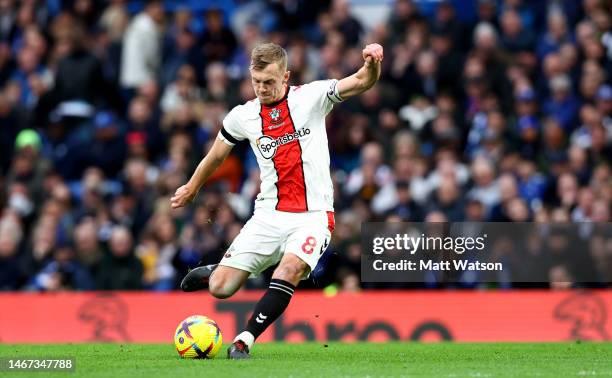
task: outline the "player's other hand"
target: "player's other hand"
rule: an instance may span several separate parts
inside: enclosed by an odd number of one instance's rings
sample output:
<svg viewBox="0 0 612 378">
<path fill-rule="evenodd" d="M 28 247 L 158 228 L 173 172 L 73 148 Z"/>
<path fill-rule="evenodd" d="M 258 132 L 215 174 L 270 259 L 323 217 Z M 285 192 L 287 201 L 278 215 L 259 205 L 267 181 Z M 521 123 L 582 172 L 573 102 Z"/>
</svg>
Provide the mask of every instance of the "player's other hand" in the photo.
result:
<svg viewBox="0 0 612 378">
<path fill-rule="evenodd" d="M 175 192 L 174 196 L 170 200 L 172 209 L 176 209 L 184 206 L 188 204 L 193 200 L 197 193 L 190 185 L 186 184 L 178 188 Z"/>
<path fill-rule="evenodd" d="M 375 42 L 374 44 L 370 44 L 366 45 L 362 52 L 363 58 L 365 62 L 372 63 L 378 63 L 382 62 L 383 58 L 383 47 Z"/>
</svg>

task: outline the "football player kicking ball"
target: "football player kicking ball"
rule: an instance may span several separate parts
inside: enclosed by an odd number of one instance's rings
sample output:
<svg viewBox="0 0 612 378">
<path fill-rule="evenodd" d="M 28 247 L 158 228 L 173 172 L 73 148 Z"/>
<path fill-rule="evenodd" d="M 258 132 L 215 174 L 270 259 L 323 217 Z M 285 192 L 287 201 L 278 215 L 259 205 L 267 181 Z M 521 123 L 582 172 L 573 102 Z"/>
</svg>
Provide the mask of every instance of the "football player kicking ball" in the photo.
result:
<svg viewBox="0 0 612 378">
<path fill-rule="evenodd" d="M 218 265 L 203 266 L 190 271 L 180 284 L 183 291 L 193 291 L 205 288 L 207 283 L 210 293 L 217 298 L 227 298 L 233 295 L 251 275 L 256 276 L 272 265 L 279 263 L 273 274 L 269 287 L 256 306 L 245 330 L 237 335 L 228 351 L 228 359 L 247 358 L 256 338 L 281 315 L 288 305 L 300 280 L 308 276 L 327 247 L 334 227 L 333 206 L 333 188 L 330 173 L 330 161 L 325 124 L 325 117 L 334 105 L 352 96 L 359 95 L 373 86 L 380 76 L 383 48 L 378 44 L 367 45 L 363 50 L 364 65 L 354 74 L 340 80 L 322 80 L 299 86 L 288 86 L 290 73 L 287 69 L 287 52 L 281 47 L 271 43 L 256 45 L 251 54 L 250 72 L 254 90 L 257 98 L 232 109 L 223 121 L 223 126 L 211 149 L 199 164 L 188 183 L 178 188 L 171 200 L 171 207 L 175 209 L 190 203 L 208 178 L 229 154 L 233 146 L 240 141 L 248 140 L 256 156 L 261 172 L 261 190 L 256 199 L 254 214 L 235 239 Z"/>
</svg>

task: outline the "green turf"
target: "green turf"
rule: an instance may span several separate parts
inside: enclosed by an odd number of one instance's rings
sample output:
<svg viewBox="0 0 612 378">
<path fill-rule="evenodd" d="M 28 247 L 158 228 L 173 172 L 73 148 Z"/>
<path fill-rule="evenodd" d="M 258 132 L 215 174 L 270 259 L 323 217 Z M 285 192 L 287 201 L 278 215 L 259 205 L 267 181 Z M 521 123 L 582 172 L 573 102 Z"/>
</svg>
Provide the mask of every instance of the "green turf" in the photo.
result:
<svg viewBox="0 0 612 378">
<path fill-rule="evenodd" d="M 456 377 L 535 376 L 539 377 L 592 376 L 612 376 L 612 343 L 497 343 L 483 344 L 445 343 L 425 344 L 400 342 L 379 344 L 371 343 L 318 343 L 292 344 L 274 343 L 257 345 L 250 361 L 230 361 L 225 359 L 225 347 L 214 360 L 181 360 L 172 345 L 150 344 L 104 344 L 12 345 L 0 344 L 0 357 L 38 356 L 42 357 L 69 356 L 76 358 L 76 374 L 66 373 L 25 373 L 11 374 L 16 377 L 70 376 L 101 377 L 179 377 L 277 377 L 389 377 L 412 376 Z M 0 376 L 8 376 L 5 372 L 0 372 Z"/>
</svg>

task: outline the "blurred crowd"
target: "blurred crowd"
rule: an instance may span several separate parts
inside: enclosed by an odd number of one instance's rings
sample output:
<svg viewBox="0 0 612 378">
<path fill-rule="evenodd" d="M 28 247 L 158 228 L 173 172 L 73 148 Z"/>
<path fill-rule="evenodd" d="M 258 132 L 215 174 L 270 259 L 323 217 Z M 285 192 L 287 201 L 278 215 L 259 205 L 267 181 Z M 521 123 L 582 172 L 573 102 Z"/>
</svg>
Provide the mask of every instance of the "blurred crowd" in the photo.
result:
<svg viewBox="0 0 612 378">
<path fill-rule="evenodd" d="M 400 0 L 385 2 L 389 16 L 377 25 L 366 25 L 346 0 L 147 2 L 78 0 L 0 0 L 0 277 L 0 290 L 103 290 L 126 289 L 173 290 L 190 267 L 217 262 L 250 215 L 259 186 L 259 173 L 254 155 L 247 144 L 238 145 L 189 208 L 171 211 L 168 198 L 187 180 L 217 134 L 229 109 L 254 97 L 248 72 L 249 52 L 259 41 L 273 41 L 288 49 L 292 85 L 350 75 L 364 63 L 360 51 L 366 43 L 378 42 L 386 48 L 381 80 L 373 89 L 336 107 L 327 120 L 335 188 L 336 232 L 321 269 L 314 273 L 324 284 L 334 283 L 343 290 L 360 290 L 360 224 L 367 221 L 461 221 L 610 222 L 612 199 L 612 3 L 602 0 L 462 0 L 454 1 Z M 565 282 L 572 282 L 572 264 L 561 262 L 555 268 Z M 612 251 L 598 260 L 612 269 Z M 248 287 L 260 287 L 263 281 L 254 280 Z M 458 12 L 468 2 L 472 12 Z"/>
</svg>

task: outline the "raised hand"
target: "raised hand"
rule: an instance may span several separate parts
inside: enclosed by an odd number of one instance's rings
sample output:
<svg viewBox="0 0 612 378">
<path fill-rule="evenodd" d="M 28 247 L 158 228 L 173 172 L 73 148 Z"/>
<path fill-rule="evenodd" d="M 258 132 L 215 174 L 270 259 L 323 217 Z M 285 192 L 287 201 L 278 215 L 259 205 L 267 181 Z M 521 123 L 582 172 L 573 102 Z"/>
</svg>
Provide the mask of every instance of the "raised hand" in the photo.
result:
<svg viewBox="0 0 612 378">
<path fill-rule="evenodd" d="M 369 63 L 378 63 L 382 62 L 383 58 L 383 47 L 375 42 L 374 44 L 370 44 L 366 45 L 362 51 L 362 55 L 364 60 Z"/>
</svg>

